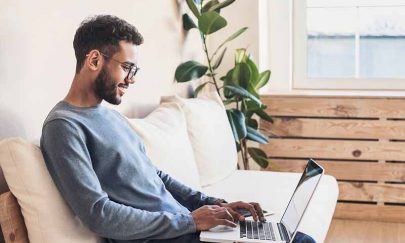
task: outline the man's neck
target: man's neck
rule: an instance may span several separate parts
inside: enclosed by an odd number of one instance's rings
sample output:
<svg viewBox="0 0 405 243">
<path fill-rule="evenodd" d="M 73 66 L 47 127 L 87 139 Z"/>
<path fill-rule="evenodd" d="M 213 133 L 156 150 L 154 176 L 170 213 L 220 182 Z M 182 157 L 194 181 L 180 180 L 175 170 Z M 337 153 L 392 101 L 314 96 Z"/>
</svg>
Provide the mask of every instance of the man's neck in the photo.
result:
<svg viewBox="0 0 405 243">
<path fill-rule="evenodd" d="M 101 103 L 102 99 L 98 98 L 95 93 L 88 78 L 80 76 L 81 75 L 76 74 L 73 80 L 72 84 L 68 93 L 64 100 L 65 101 L 72 105 L 79 107 L 93 107 Z"/>
</svg>

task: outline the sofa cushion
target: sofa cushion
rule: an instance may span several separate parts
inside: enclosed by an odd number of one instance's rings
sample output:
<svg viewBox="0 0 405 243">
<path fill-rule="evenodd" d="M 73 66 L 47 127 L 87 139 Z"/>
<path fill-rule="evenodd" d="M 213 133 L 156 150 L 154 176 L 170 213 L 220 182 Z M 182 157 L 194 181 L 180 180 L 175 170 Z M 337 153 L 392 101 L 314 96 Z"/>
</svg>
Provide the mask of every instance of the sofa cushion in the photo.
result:
<svg viewBox="0 0 405 243">
<path fill-rule="evenodd" d="M 172 103 L 167 103 L 161 105 L 151 113 L 145 119 L 128 119 L 130 125 L 139 136 L 145 145 L 145 149 L 148 156 L 156 167 L 178 180 L 191 187 L 196 189 L 200 188 L 198 171 L 193 152 L 187 132 L 186 120 L 178 104 Z"/>
<path fill-rule="evenodd" d="M 237 170 L 230 176 L 218 183 L 214 185 L 203 187 L 203 192 L 213 196 L 221 197 L 229 201 L 238 201 L 257 202 L 261 204 L 262 208 L 270 212 L 275 212 L 269 219 L 280 220 L 295 189 L 300 178 L 301 174 L 296 173 L 261 171 L 255 171 Z M 338 195 L 338 188 L 336 180 L 332 176 L 324 175 L 321 180 L 306 211 L 298 230 L 312 236 L 318 242 L 323 242 L 325 238 L 334 213 Z"/>
<path fill-rule="evenodd" d="M 229 124 L 225 109 L 219 96 L 214 92 L 206 93 L 197 98 L 184 99 L 177 96 L 163 97 L 162 103 L 172 102 L 180 105 L 186 117 L 188 133 L 194 153 L 195 158 L 200 176 L 200 181 L 202 186 L 213 184 L 225 178 L 234 172 L 237 167 L 237 153 L 233 135 Z"/>
<path fill-rule="evenodd" d="M 9 187 L 14 196 L 16 197 L 21 208 L 24 219 L 27 229 L 30 242 L 86 243 L 102 242 L 101 238 L 97 237 L 94 233 L 90 232 L 74 215 L 61 196 L 48 172 L 41 152 L 38 147 L 19 138 L 13 138 L 0 141 L 0 164 Z"/>
</svg>

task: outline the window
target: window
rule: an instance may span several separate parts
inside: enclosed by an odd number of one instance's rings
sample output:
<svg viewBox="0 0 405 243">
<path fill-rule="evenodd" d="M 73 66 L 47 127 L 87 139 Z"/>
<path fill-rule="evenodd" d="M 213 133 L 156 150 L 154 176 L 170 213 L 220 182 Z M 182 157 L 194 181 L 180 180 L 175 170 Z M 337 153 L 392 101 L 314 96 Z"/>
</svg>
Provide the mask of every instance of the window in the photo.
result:
<svg viewBox="0 0 405 243">
<path fill-rule="evenodd" d="M 292 69 L 293 89 L 337 89 L 380 90 L 405 90 L 405 0 L 294 0 L 293 5 L 293 19 L 292 36 L 293 40 Z"/>
</svg>

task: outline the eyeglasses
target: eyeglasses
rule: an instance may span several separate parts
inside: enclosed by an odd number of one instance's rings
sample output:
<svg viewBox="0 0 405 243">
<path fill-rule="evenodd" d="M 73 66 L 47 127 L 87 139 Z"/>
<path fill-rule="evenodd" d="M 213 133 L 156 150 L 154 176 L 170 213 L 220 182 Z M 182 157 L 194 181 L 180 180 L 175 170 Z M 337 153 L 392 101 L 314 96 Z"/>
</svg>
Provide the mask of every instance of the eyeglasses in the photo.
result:
<svg viewBox="0 0 405 243">
<path fill-rule="evenodd" d="M 127 73 L 126 79 L 129 80 L 133 80 L 133 78 L 136 74 L 140 68 L 135 64 L 131 63 L 131 64 L 125 62 L 121 62 L 105 54 L 100 52 L 102 56 L 103 56 L 112 60 L 120 64 L 121 64 L 122 69 Z"/>
</svg>

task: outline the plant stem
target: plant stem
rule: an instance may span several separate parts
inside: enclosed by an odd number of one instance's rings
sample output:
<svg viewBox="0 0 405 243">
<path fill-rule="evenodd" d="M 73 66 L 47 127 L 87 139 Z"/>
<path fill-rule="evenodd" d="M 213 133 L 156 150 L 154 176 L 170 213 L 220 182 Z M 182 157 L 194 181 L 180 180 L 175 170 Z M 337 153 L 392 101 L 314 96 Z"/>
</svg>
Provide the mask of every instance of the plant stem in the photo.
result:
<svg viewBox="0 0 405 243">
<path fill-rule="evenodd" d="M 206 37 L 205 35 L 201 33 L 201 36 L 203 44 L 203 49 L 206 55 L 207 60 L 209 69 L 209 71 L 213 80 L 216 90 L 219 96 L 221 97 L 220 90 L 217 84 L 217 82 L 215 78 L 215 73 L 214 75 L 213 69 L 211 65 L 211 61 L 209 57 L 206 41 Z"/>
<path fill-rule="evenodd" d="M 244 153 L 242 153 L 242 157 L 245 171 L 246 170 L 250 170 L 249 165 L 248 157 L 246 140 L 244 137 L 242 140 L 241 147 L 241 151 L 245 150 L 244 151 Z"/>
</svg>

